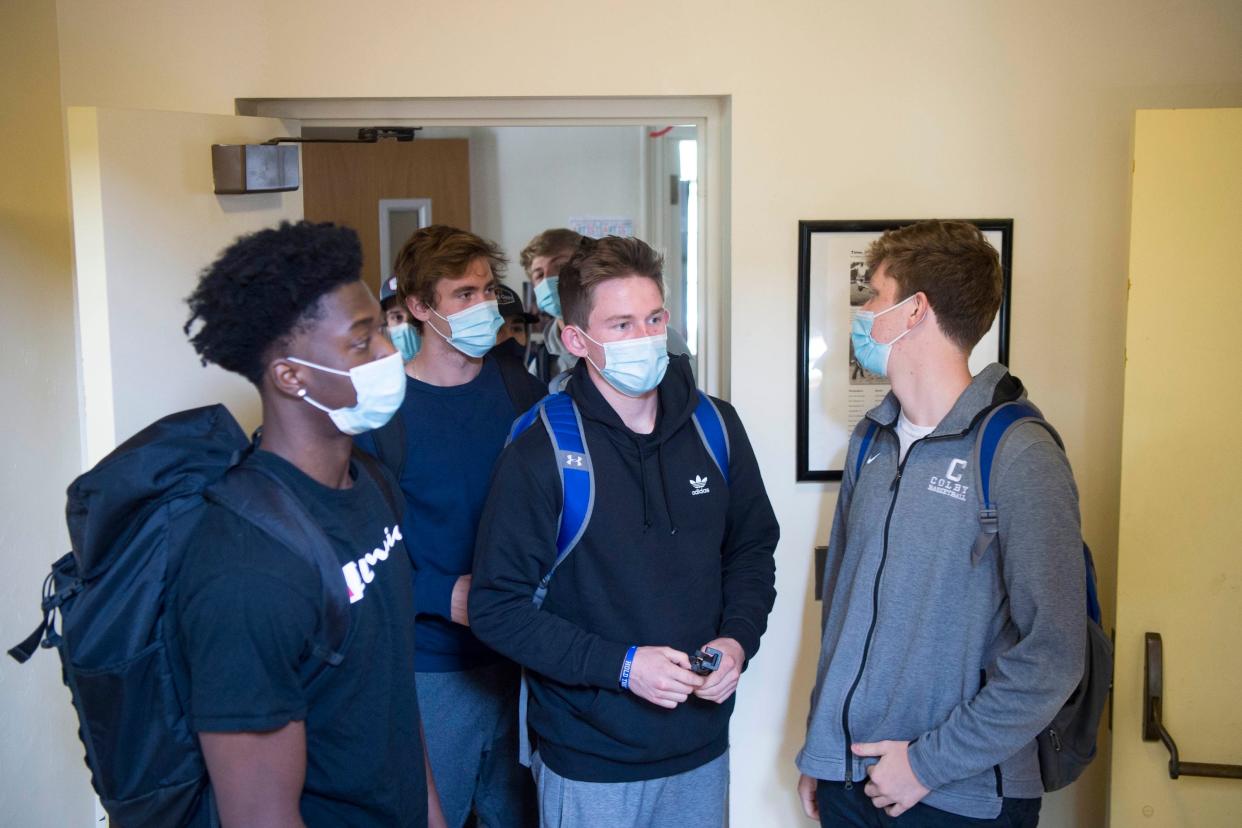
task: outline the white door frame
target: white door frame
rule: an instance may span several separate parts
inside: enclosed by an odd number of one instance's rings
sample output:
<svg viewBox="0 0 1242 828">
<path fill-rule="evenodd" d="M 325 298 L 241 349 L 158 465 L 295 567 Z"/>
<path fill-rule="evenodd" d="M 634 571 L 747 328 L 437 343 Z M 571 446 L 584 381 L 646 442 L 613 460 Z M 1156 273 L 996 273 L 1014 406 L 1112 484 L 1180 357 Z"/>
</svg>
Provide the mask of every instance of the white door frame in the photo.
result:
<svg viewBox="0 0 1242 828">
<path fill-rule="evenodd" d="M 383 285 L 392 274 L 390 269 L 394 259 L 394 254 L 391 223 L 393 213 L 417 213 L 417 228 L 423 228 L 432 224 L 432 200 L 428 198 L 392 198 L 379 200 L 378 209 L 379 235 L 379 260 L 378 284 Z"/>
<path fill-rule="evenodd" d="M 402 126 L 466 127 L 471 126 L 649 126 L 655 124 L 696 125 L 702 138 L 699 160 L 699 210 L 701 229 L 698 253 L 704 268 L 704 284 L 699 296 L 699 318 L 702 322 L 697 343 L 700 380 L 708 392 L 726 398 L 729 393 L 729 185 L 730 99 L 726 96 L 671 96 L 663 97 L 413 98 L 237 98 L 236 114 L 297 119 L 306 127 L 346 126 L 362 123 Z"/>
</svg>

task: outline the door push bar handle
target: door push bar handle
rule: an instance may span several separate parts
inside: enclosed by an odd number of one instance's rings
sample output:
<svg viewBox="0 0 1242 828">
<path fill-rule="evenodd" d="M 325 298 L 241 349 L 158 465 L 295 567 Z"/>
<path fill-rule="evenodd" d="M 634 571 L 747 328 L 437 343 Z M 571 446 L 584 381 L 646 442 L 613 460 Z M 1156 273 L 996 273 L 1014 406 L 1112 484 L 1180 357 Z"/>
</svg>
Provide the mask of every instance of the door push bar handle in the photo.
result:
<svg viewBox="0 0 1242 828">
<path fill-rule="evenodd" d="M 1142 737 L 1144 741 L 1161 741 L 1170 752 L 1169 777 L 1175 779 L 1184 776 L 1242 779 L 1242 766 L 1212 763 L 1185 762 L 1180 760 L 1178 748 L 1172 737 L 1162 722 L 1163 670 L 1162 641 L 1160 633 L 1146 632 L 1145 637 L 1144 715 Z"/>
</svg>

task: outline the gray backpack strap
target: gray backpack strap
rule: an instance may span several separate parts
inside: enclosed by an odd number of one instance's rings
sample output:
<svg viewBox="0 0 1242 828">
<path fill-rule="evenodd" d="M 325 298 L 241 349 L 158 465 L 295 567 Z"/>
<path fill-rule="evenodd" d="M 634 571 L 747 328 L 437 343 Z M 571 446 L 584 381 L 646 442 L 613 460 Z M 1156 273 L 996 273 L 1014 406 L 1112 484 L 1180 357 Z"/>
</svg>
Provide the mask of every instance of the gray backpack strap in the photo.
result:
<svg viewBox="0 0 1242 828">
<path fill-rule="evenodd" d="M 519 747 L 519 763 L 524 767 L 530 768 L 532 763 L 532 746 L 528 726 L 529 686 L 526 668 L 521 668 L 518 713 Z"/>
</svg>

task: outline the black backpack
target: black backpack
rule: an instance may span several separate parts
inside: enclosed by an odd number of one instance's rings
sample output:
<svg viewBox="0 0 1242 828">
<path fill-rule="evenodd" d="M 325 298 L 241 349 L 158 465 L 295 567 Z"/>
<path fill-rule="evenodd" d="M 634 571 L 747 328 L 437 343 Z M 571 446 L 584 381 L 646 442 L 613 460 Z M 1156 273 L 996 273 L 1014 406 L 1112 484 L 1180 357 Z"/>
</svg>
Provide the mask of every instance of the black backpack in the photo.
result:
<svg viewBox="0 0 1242 828">
<path fill-rule="evenodd" d="M 170 590 L 187 541 L 208 501 L 227 508 L 318 568 L 323 576 L 322 637 L 312 648 L 324 666 L 340 664 L 349 624 L 348 598 L 341 584 L 340 566 L 331 543 L 292 492 L 257 464 L 241 463 L 253 446 L 225 406 L 215 405 L 168 415 L 132 437 L 69 486 L 67 512 L 72 551 L 55 562 L 43 586 L 42 622 L 28 638 L 8 653 L 22 664 L 41 646 L 59 650 L 64 681 L 71 693 L 93 786 L 114 824 L 132 828 L 142 826 L 214 825 L 218 823 L 199 742 L 189 727 L 175 628 L 166 621 Z M 356 451 L 355 457 L 379 484 L 397 515 L 395 494 L 375 461 Z"/>
<path fill-rule="evenodd" d="M 544 389 L 526 369 L 522 361 L 503 349 L 494 348 L 484 357 L 496 364 L 506 391 L 515 409 L 515 417 L 529 410 L 545 396 Z M 397 481 L 401 480 L 406 460 L 406 440 L 404 420 L 398 413 L 385 425 L 372 432 L 376 456 L 393 474 Z"/>
</svg>

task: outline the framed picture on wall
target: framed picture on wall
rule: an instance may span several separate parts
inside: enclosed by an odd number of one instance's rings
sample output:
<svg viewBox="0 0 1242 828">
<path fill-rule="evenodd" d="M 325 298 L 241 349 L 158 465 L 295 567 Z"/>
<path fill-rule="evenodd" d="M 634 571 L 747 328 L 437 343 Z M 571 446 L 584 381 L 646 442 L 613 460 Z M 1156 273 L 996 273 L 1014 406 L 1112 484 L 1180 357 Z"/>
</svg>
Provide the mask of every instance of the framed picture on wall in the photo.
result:
<svg viewBox="0 0 1242 828">
<path fill-rule="evenodd" d="M 912 224 L 917 220 L 871 220 L 863 221 L 799 221 L 797 436 L 797 481 L 840 481 L 849 439 L 854 425 L 890 391 L 886 378 L 864 371 L 853 357 L 849 333 L 854 314 L 868 297 L 865 254 L 869 245 L 885 231 Z M 1002 302 L 993 326 L 973 350 L 969 363 L 974 374 L 993 362 L 1008 364 L 1013 219 L 971 219 L 1000 254 L 1003 276 Z"/>
</svg>

